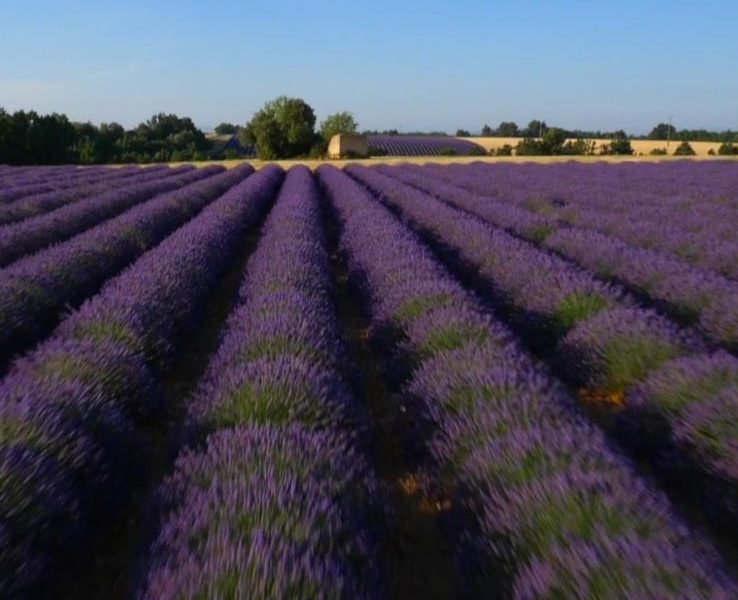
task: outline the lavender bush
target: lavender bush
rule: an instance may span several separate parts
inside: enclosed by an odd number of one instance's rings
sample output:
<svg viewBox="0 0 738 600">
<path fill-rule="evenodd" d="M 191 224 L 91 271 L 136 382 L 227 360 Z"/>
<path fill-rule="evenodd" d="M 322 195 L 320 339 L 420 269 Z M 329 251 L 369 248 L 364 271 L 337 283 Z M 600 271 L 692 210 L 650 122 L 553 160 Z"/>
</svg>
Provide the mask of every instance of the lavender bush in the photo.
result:
<svg viewBox="0 0 738 600">
<path fill-rule="evenodd" d="M 27 356 L 17 361 L 0 385 L 0 444 L 4 459 L 0 480 L 1 539 L 5 542 L 0 550 L 0 590 L 4 596 L 39 594 L 52 579 L 59 555 L 84 540 L 96 522 L 110 517 L 128 501 L 129 481 L 143 470 L 147 453 L 145 426 L 160 415 L 162 400 L 158 379 L 161 369 L 174 354 L 181 336 L 193 328 L 211 288 L 239 248 L 244 231 L 255 224 L 265 212 L 284 175 L 279 168 L 268 167 L 234 187 L 115 278 L 62 323 L 52 337 Z"/>
<path fill-rule="evenodd" d="M 162 509 L 161 526 L 149 560 L 141 598 L 229 597 L 364 598 L 378 595 L 376 556 L 368 523 L 372 492 L 377 493 L 370 473 L 354 441 L 364 427 L 361 411 L 341 375 L 345 352 L 334 314 L 332 276 L 323 237 L 316 185 L 307 168 L 291 168 L 248 266 L 239 294 L 239 303 L 230 317 L 223 340 L 189 408 L 186 425 L 190 447 L 184 450 L 159 493 Z"/>
<path fill-rule="evenodd" d="M 103 282 L 145 251 L 161 241 L 167 234 L 193 216 L 207 204 L 253 171 L 251 167 L 245 166 L 191 183 L 179 189 L 155 196 L 120 215 L 66 241 L 19 260 L 0 271 L 0 364 L 26 348 L 54 327 L 64 307 L 75 307 L 84 299 L 97 291 Z"/>
<path fill-rule="evenodd" d="M 425 408 L 436 429 L 430 443 L 432 456 L 452 493 L 452 512 L 460 513 L 452 530 L 456 537 L 459 569 L 468 583 L 479 582 L 478 594 L 494 584 L 518 598 L 570 597 L 729 598 L 736 590 L 715 561 L 713 552 L 678 520 L 663 497 L 640 480 L 622 458 L 612 452 L 600 433 L 581 417 L 574 402 L 527 357 L 504 329 L 490 320 L 436 262 L 418 240 L 356 183 L 331 167 L 320 167 L 318 173 L 341 223 L 341 246 L 348 259 L 351 277 L 364 291 L 377 329 L 390 325 L 401 333 L 399 344 L 415 363 L 406 392 Z"/>
</svg>

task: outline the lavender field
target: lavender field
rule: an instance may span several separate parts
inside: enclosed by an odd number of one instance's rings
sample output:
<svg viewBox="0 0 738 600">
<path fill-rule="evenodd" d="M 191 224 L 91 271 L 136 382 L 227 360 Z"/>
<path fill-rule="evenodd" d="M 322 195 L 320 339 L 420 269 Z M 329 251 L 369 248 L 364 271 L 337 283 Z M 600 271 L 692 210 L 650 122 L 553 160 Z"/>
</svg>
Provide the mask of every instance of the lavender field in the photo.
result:
<svg viewBox="0 0 738 600">
<path fill-rule="evenodd" d="M 371 134 L 366 137 L 371 151 L 393 156 L 436 156 L 444 154 L 463 156 L 472 154 L 476 151 L 486 154 L 483 148 L 470 141 L 453 137 L 432 136 L 396 135 L 387 135 Z"/>
<path fill-rule="evenodd" d="M 0 598 L 263 598 L 738 599 L 738 163 L 673 161 L 658 163 L 465 164 L 291 167 L 145 167 L 0 167 Z"/>
</svg>

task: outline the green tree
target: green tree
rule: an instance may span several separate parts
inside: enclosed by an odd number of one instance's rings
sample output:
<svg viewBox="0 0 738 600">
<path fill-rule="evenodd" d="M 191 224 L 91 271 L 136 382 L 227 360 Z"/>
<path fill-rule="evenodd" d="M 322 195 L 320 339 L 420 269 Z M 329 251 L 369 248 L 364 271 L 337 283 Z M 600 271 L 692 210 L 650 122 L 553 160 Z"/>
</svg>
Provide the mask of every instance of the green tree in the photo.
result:
<svg viewBox="0 0 738 600">
<path fill-rule="evenodd" d="M 237 129 L 235 125 L 230 123 L 223 122 L 216 126 L 214 130 L 216 134 L 220 135 L 224 135 L 236 133 Z"/>
<path fill-rule="evenodd" d="M 619 130 L 614 132 L 611 142 L 602 147 L 601 154 L 616 155 L 631 155 L 634 153 L 629 139 L 624 131 Z"/>
<path fill-rule="evenodd" d="M 515 154 L 521 156 L 528 156 L 545 154 L 542 141 L 529 137 L 525 137 L 515 146 Z"/>
<path fill-rule="evenodd" d="M 50 164 L 73 163 L 93 164 L 113 162 L 138 162 L 165 161 L 174 159 L 189 160 L 202 160 L 209 144 L 204 135 L 194 124 L 191 119 L 161 113 L 153 116 L 150 120 L 127 132 L 117 123 L 104 123 L 97 127 L 91 123 L 73 123 L 63 114 L 40 115 L 34 112 L 17 111 L 11 115 L 0 108 L 0 163 L 19 164 Z"/>
<path fill-rule="evenodd" d="M 681 156 L 690 156 L 696 154 L 694 150 L 691 146 L 688 141 L 682 141 L 677 147 L 674 152 L 674 155 Z"/>
<path fill-rule="evenodd" d="M 323 139 L 327 142 L 335 135 L 341 133 L 357 133 L 359 125 L 354 118 L 351 112 L 345 111 L 327 116 L 320 124 L 320 133 Z"/>
<path fill-rule="evenodd" d="M 738 146 L 728 142 L 724 142 L 726 143 L 722 143 L 717 152 L 720 155 L 738 155 Z"/>
<path fill-rule="evenodd" d="M 564 143 L 561 150 L 561 154 L 568 155 L 591 155 L 595 153 L 596 142 L 592 140 L 582 138 L 578 138 L 575 140 Z"/>
<path fill-rule="evenodd" d="M 660 123 L 654 127 L 648 135 L 648 139 L 657 140 L 662 140 L 673 139 L 677 136 L 677 131 L 675 127 L 670 124 L 666 123 Z"/>
<path fill-rule="evenodd" d="M 547 132 L 549 128 L 545 121 L 531 120 L 528 125 L 521 133 L 524 137 L 541 137 Z"/>
<path fill-rule="evenodd" d="M 486 137 L 491 137 L 494 133 L 491 127 L 487 124 L 485 124 L 482 128 L 481 132 L 481 136 Z"/>
<path fill-rule="evenodd" d="M 255 113 L 252 119 L 245 127 L 240 130 L 239 137 L 243 144 L 256 145 L 260 159 L 271 160 L 293 157 L 308 154 L 315 140 L 315 115 L 313 109 L 301 99 L 282 96 L 265 104 L 263 108 Z"/>
<path fill-rule="evenodd" d="M 0 161 L 10 164 L 61 164 L 75 161 L 74 146 L 77 138 L 75 127 L 65 115 L 55 113 L 48 115 L 40 115 L 33 111 L 17 111 L 11 115 L 3 110 L 0 114 Z"/>
<path fill-rule="evenodd" d="M 543 149 L 545 154 L 557 155 L 562 153 L 563 147 L 566 141 L 566 133 L 563 129 L 554 127 L 546 130 L 543 134 L 542 139 Z"/>
<path fill-rule="evenodd" d="M 471 133 L 467 130 L 463 129 L 457 129 L 456 133 L 456 137 L 470 137 Z"/>
<path fill-rule="evenodd" d="M 0 164 L 10 163 L 9 162 L 10 153 L 9 152 L 11 140 L 11 126 L 10 128 L 11 121 L 10 116 L 4 108 L 0 107 Z"/>
<path fill-rule="evenodd" d="M 118 160 L 117 152 L 118 152 L 119 143 L 123 138 L 125 134 L 124 128 L 119 124 L 115 122 L 103 123 L 99 126 L 96 142 L 96 155 L 99 161 L 103 163 L 114 162 Z"/>
<path fill-rule="evenodd" d="M 76 141 L 74 147 L 74 153 L 77 161 L 83 164 L 93 164 L 101 162 L 98 158 L 96 150 L 96 143 L 98 135 L 98 129 L 90 122 L 84 123 L 74 123 L 76 137 Z"/>
<path fill-rule="evenodd" d="M 519 128 L 515 122 L 504 122 L 504 121 L 500 123 L 495 132 L 495 136 L 500 137 L 518 137 L 520 134 Z"/>
<path fill-rule="evenodd" d="M 289 157 L 291 154 L 286 146 L 286 135 L 273 115 L 266 113 L 261 113 L 253 118 L 243 131 L 242 143 L 252 144 L 258 147 L 258 152 L 260 157 L 265 160 L 271 160 Z"/>
<path fill-rule="evenodd" d="M 126 133 L 124 140 L 126 149 L 133 153 L 138 162 L 166 162 L 172 160 L 198 160 L 209 147 L 209 143 L 206 139 L 202 131 L 197 128 L 189 117 L 180 117 L 174 114 L 158 113 L 132 131 Z"/>
</svg>

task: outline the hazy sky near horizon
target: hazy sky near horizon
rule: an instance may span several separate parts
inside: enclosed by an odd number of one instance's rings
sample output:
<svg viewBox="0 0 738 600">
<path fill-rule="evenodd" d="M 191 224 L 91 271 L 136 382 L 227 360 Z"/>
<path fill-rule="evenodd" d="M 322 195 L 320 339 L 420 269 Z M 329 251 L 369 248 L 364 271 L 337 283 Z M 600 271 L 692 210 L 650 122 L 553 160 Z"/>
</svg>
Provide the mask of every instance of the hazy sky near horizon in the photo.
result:
<svg viewBox="0 0 738 600">
<path fill-rule="evenodd" d="M 212 3 L 187 0 L 108 2 L 41 0 L 31 3 L 0 0 L 0 105 L 7 110 L 28 109 L 63 112 L 74 120 L 116 121 L 130 127 L 160 111 L 190 116 L 205 129 L 223 121 L 243 123 L 270 98 L 283 94 L 302 97 L 314 107 L 319 118 L 339 110 L 352 110 L 362 129 L 436 130 L 479 129 L 485 123 L 495 126 L 504 119 L 523 125 L 534 117 L 572 129 L 622 129 L 639 134 L 671 116 L 679 128 L 738 129 L 738 1 L 688 1 L 470 1 L 321 1 L 313 4 L 287 0 L 272 3 L 224 0 Z"/>
</svg>

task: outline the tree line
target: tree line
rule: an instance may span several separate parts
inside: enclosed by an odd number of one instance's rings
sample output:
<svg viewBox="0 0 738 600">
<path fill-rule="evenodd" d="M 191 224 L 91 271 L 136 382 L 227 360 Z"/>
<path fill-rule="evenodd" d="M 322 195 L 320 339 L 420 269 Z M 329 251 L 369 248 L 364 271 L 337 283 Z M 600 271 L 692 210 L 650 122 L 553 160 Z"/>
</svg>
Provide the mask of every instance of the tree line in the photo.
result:
<svg viewBox="0 0 738 600">
<path fill-rule="evenodd" d="M 704 129 L 678 129 L 670 123 L 659 123 L 645 136 L 625 136 L 630 139 L 639 140 L 667 140 L 721 142 L 729 143 L 738 142 L 738 131 L 729 130 L 719 131 L 711 131 Z M 488 124 L 484 124 L 480 132 L 481 137 L 540 138 L 551 129 L 544 121 L 534 119 L 530 121 L 526 127 L 519 127 L 514 121 L 502 121 L 496 128 L 492 128 Z M 564 132 L 566 138 L 597 139 L 610 139 L 618 137 L 624 132 L 618 131 L 585 130 L 556 127 L 557 130 Z M 472 137 L 471 131 L 464 129 L 458 129 L 455 134 L 460 137 Z"/>
<path fill-rule="evenodd" d="M 213 153 L 212 144 L 188 117 L 159 113 L 132 129 L 127 130 L 118 123 L 93 124 L 72 122 L 63 114 L 40 115 L 34 111 L 17 111 L 11 114 L 0 107 L 0 164 L 68 164 L 141 163 L 179 161 L 197 161 L 224 157 Z M 268 102 L 243 126 L 223 122 L 214 129 L 219 135 L 237 135 L 242 145 L 258 148 L 259 157 L 265 160 L 302 157 L 324 157 L 332 135 L 339 133 L 356 133 L 359 126 L 352 113 L 345 111 L 329 115 L 318 126 L 314 109 L 302 99 L 282 96 Z M 481 131 L 482 136 L 521 138 L 515 149 L 508 144 L 496 150 L 497 155 L 513 154 L 523 155 L 544 154 L 594 154 L 594 139 L 611 139 L 599 152 L 607 154 L 632 154 L 630 139 L 672 139 L 686 142 L 679 152 L 689 153 L 688 141 L 723 142 L 718 154 L 738 154 L 738 132 L 731 131 L 715 132 L 704 130 L 677 130 L 672 124 L 658 123 L 647 136 L 639 138 L 627 135 L 623 130 L 614 132 L 571 130 L 559 127 L 549 127 L 545 121 L 533 119 L 522 129 L 513 121 L 502 121 L 495 130 L 485 123 Z M 364 131 L 365 134 L 408 135 L 395 129 L 380 131 Z M 448 135 L 444 132 L 414 132 L 413 135 Z M 469 131 L 461 129 L 456 132 L 456 136 L 471 136 Z"/>
<path fill-rule="evenodd" d="M 190 118 L 169 114 L 159 113 L 129 131 L 117 123 L 103 123 L 98 126 L 91 123 L 71 122 L 66 115 L 55 113 L 48 115 L 40 115 L 34 111 L 17 111 L 11 114 L 0 107 L 0 164 L 22 165 L 47 164 L 139 163 L 206 160 L 210 145 L 203 132 L 196 127 Z"/>
</svg>

